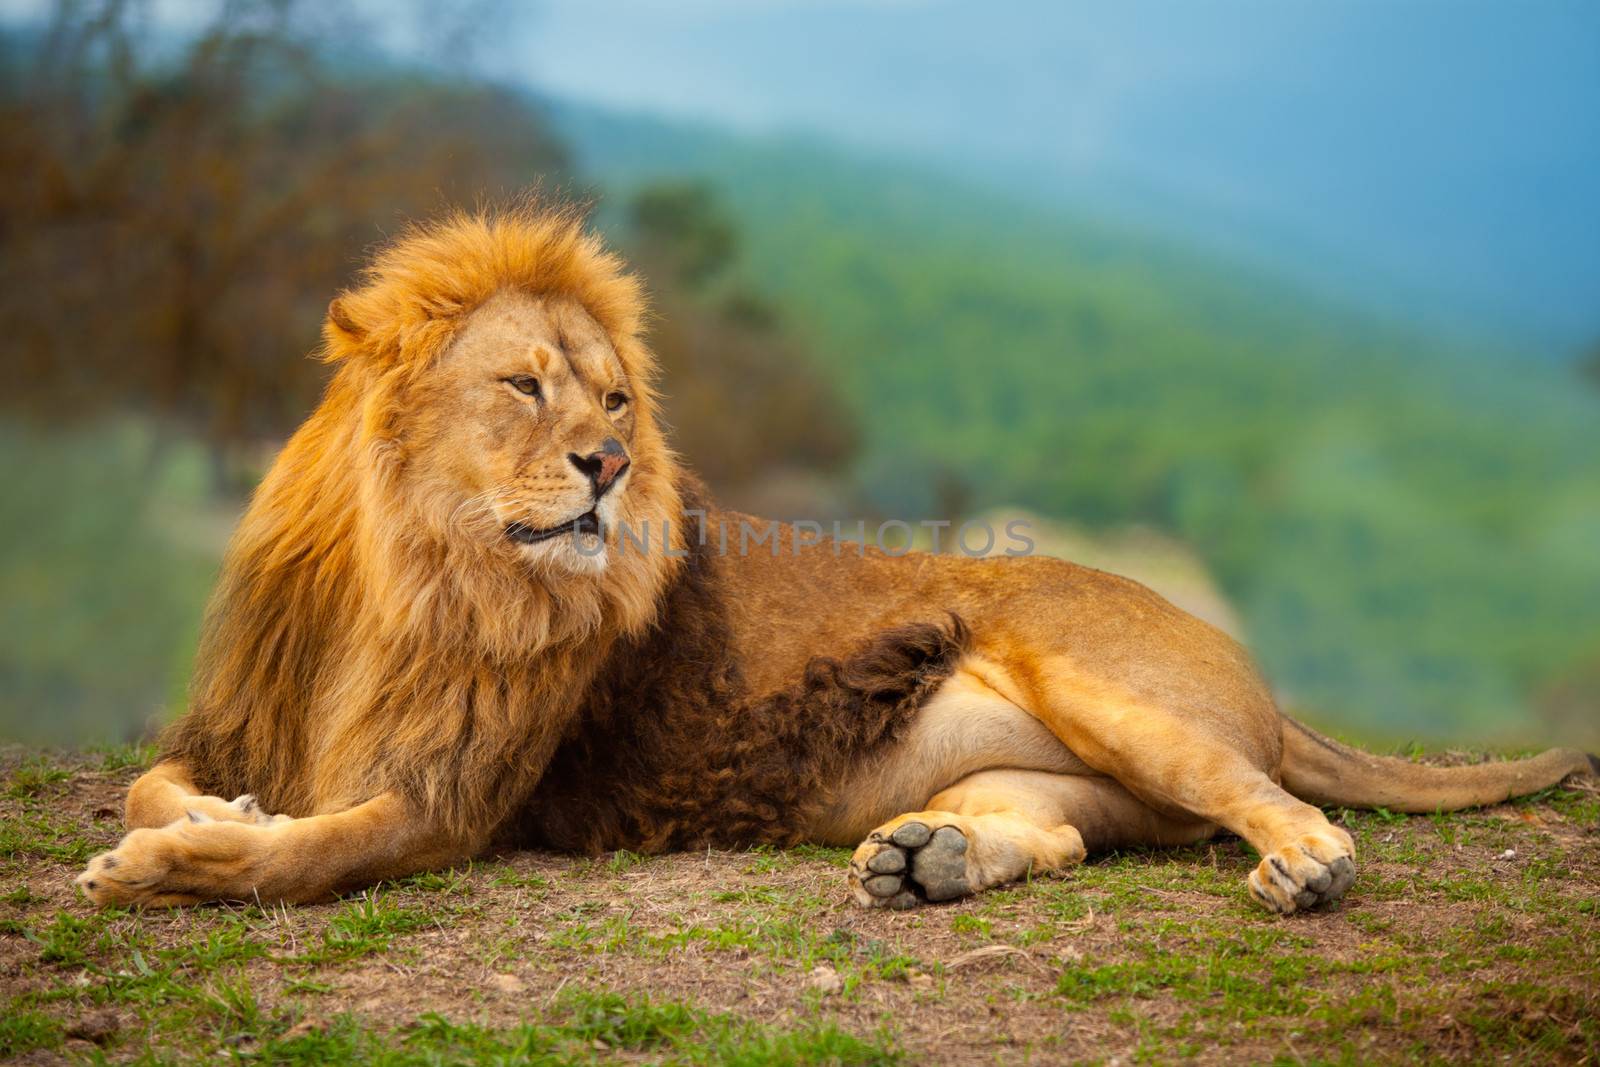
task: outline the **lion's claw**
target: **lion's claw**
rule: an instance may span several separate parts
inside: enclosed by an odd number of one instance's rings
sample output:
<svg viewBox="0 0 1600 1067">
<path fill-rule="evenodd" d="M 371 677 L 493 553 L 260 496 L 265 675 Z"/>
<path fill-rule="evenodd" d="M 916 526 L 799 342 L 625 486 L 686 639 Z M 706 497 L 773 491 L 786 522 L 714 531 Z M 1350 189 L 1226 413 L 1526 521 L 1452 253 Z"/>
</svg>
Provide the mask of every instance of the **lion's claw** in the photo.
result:
<svg viewBox="0 0 1600 1067">
<path fill-rule="evenodd" d="M 273 825 L 289 820 L 289 816 L 268 814 L 260 806 L 253 794 L 242 794 L 230 802 L 214 796 L 197 795 L 186 798 L 183 804 L 189 823 L 200 824 L 211 822 L 233 822 L 264 826 Z"/>
</svg>

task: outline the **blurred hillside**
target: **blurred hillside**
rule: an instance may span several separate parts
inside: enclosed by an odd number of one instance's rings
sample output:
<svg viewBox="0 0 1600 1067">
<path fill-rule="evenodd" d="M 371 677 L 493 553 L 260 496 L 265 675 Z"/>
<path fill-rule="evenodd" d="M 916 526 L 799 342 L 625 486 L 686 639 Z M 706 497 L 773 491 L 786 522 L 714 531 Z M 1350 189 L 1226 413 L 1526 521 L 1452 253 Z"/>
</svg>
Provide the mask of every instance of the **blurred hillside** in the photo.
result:
<svg viewBox="0 0 1600 1067">
<path fill-rule="evenodd" d="M 1565 358 L 1600 335 L 1600 140 L 1592 117 L 1600 103 L 1600 6 L 1589 0 L 1204 0 L 1010 0 L 1002 7 L 945 0 L 887 3 L 698 2 L 545 0 L 540 18 L 496 38 L 483 66 L 552 95 L 757 133 L 795 132 L 910 160 L 1043 204 L 1202 242 L 1286 276 L 1458 337 L 1495 332 L 1540 342 L 1534 357 Z"/>
<path fill-rule="evenodd" d="M 372 245 L 405 218 L 531 185 L 596 195 L 597 219 L 647 276 L 659 313 L 655 334 L 675 442 L 726 499 L 793 517 L 955 518 L 1020 507 L 1054 521 L 1048 539 L 1074 558 L 1141 576 L 1244 636 L 1292 706 L 1357 738 L 1495 741 L 1600 741 L 1600 392 L 1582 372 L 1506 349 L 1404 329 L 1158 236 L 1030 206 L 910 167 L 808 141 L 754 138 L 635 118 L 501 89 L 458 69 L 330 60 L 315 42 L 335 3 L 301 23 L 294 4 L 247 3 L 179 49 L 86 17 L 107 5 L 60 5 L 67 33 L 10 32 L 0 53 L 1 360 L 8 379 L 0 438 L 17 469 L 0 491 L 0 736 L 69 741 L 134 735 L 180 704 L 201 603 L 244 491 L 313 401 L 327 370 L 311 359 L 322 309 Z"/>
<path fill-rule="evenodd" d="M 1553 729 L 1574 740 L 1600 731 L 1600 692 L 1591 687 L 1600 653 L 1600 395 L 1574 369 L 1505 349 L 1425 336 L 1155 238 L 1018 205 L 993 193 L 798 140 L 733 138 L 709 130 L 568 107 L 553 114 L 581 166 L 616 188 L 680 173 L 709 174 L 741 214 L 756 280 L 777 294 L 857 404 L 866 440 L 859 478 L 869 499 L 897 515 L 934 512 L 933 473 L 955 471 L 977 508 L 1009 503 L 1095 525 L 1144 522 L 1182 537 L 1216 570 L 1270 676 L 1295 706 L 1370 737 L 1525 739 Z"/>
</svg>

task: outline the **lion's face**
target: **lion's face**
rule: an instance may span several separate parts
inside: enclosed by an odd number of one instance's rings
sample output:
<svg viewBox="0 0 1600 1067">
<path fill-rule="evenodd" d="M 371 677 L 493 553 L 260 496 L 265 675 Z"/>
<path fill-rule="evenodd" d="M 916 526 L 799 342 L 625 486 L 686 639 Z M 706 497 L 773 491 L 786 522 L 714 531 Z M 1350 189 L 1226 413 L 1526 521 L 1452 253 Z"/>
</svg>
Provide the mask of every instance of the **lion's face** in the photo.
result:
<svg viewBox="0 0 1600 1067">
<path fill-rule="evenodd" d="M 423 454 L 437 505 L 449 508 L 451 532 L 490 539 L 499 551 L 513 552 L 541 567 L 579 573 L 603 570 L 607 560 L 606 531 L 615 528 L 629 490 L 631 453 L 640 390 L 629 379 L 606 333 L 575 299 L 561 296 L 536 297 L 504 289 L 471 313 L 444 354 L 430 370 L 414 416 L 417 421 L 412 447 Z"/>
</svg>

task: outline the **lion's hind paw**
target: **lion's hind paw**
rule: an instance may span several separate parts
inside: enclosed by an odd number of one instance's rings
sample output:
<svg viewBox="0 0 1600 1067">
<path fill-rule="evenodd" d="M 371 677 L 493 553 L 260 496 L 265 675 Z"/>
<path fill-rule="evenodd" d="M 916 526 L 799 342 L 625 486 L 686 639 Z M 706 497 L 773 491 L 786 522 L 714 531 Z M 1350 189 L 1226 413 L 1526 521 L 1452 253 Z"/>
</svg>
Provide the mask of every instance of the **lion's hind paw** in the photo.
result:
<svg viewBox="0 0 1600 1067">
<path fill-rule="evenodd" d="M 888 833 L 876 830 L 857 850 L 851 861 L 850 882 L 853 896 L 863 906 L 902 909 L 913 907 L 924 901 L 943 901 L 971 894 L 976 890 L 968 874 L 968 837 L 953 824 L 934 829 L 919 821 L 906 821 Z"/>
<path fill-rule="evenodd" d="M 1281 915 L 1327 906 L 1339 900 L 1353 884 L 1356 872 L 1352 840 L 1341 830 L 1330 827 L 1331 832 L 1311 835 L 1266 854 L 1248 879 L 1252 896 L 1265 907 Z"/>
</svg>

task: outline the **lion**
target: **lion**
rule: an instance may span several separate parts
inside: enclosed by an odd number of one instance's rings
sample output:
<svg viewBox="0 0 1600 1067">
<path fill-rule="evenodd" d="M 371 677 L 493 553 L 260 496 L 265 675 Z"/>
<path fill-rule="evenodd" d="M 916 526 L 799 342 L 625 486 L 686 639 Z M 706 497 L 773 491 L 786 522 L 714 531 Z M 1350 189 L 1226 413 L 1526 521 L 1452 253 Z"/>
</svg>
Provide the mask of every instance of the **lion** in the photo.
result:
<svg viewBox="0 0 1600 1067">
<path fill-rule="evenodd" d="M 187 712 L 165 732 L 158 761 L 128 792 L 125 839 L 90 862 L 77 883 L 97 905 L 183 905 L 209 901 L 310 902 L 510 847 L 645 851 L 805 842 L 854 848 L 847 889 L 862 906 L 907 909 L 1070 866 L 1103 849 L 1189 844 L 1231 830 L 1260 852 L 1247 891 L 1266 908 L 1287 915 L 1336 902 L 1355 881 L 1355 845 L 1320 805 L 1430 812 L 1493 803 L 1600 770 L 1594 758 L 1567 749 L 1509 762 L 1440 769 L 1345 748 L 1285 716 L 1240 644 L 1130 580 L 1053 558 L 887 552 L 718 509 L 671 451 L 661 425 L 641 285 L 572 210 L 529 206 L 446 217 L 405 231 L 327 309 L 322 355 L 337 367 L 319 405 L 283 448 L 241 519 L 207 615 Z"/>
</svg>

